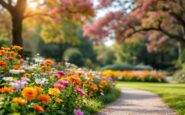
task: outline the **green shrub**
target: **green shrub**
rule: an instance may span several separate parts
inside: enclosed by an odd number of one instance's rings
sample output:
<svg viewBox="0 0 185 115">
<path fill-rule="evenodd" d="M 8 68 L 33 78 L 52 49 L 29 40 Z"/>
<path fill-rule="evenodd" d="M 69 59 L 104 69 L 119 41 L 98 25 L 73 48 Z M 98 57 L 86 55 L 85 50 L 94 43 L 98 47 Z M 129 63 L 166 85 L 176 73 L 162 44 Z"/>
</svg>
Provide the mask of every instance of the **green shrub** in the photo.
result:
<svg viewBox="0 0 185 115">
<path fill-rule="evenodd" d="M 117 70 L 121 71 L 128 70 L 152 70 L 152 67 L 150 66 L 142 65 L 138 65 L 134 66 L 136 65 L 124 64 L 111 64 L 113 65 L 108 65 L 102 68 L 102 70 Z"/>
<path fill-rule="evenodd" d="M 85 62 L 82 54 L 78 49 L 74 48 L 71 48 L 67 49 L 64 53 L 64 59 L 67 59 L 69 62 L 74 64 L 78 66 L 83 66 Z"/>
<path fill-rule="evenodd" d="M 175 75 L 174 80 L 180 83 L 185 83 L 185 69 L 183 69 L 178 71 L 175 73 Z"/>
</svg>

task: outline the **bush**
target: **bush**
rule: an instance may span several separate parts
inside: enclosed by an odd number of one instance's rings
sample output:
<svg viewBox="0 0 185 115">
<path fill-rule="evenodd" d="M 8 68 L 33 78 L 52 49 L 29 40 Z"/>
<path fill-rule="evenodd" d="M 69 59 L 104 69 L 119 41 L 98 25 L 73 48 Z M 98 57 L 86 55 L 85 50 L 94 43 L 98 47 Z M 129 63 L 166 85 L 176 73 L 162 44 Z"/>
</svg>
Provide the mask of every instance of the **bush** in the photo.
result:
<svg viewBox="0 0 185 115">
<path fill-rule="evenodd" d="M 69 62 L 74 64 L 78 66 L 83 66 L 85 62 L 85 61 L 82 54 L 78 49 L 74 48 L 70 48 L 66 50 L 64 54 L 64 59 L 67 59 Z"/>
<path fill-rule="evenodd" d="M 108 65 L 102 68 L 101 70 L 117 70 L 121 71 L 128 70 L 152 70 L 152 67 L 151 66 L 139 65 L 133 66 L 135 65 L 125 64 L 111 64 L 113 65 Z"/>
<path fill-rule="evenodd" d="M 175 73 L 175 75 L 174 80 L 180 83 L 185 83 L 185 69 L 183 69 L 178 71 Z"/>
</svg>

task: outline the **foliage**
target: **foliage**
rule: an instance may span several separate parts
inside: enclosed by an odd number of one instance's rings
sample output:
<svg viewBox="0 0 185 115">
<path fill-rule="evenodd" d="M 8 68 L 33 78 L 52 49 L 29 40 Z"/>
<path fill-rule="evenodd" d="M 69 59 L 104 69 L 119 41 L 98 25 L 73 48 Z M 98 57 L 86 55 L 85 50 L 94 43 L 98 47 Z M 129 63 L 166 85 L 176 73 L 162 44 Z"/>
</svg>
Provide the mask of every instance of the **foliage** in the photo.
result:
<svg viewBox="0 0 185 115">
<path fill-rule="evenodd" d="M 177 71 L 174 75 L 174 80 L 180 83 L 185 83 L 185 72 L 184 68 L 182 69 Z"/>
<path fill-rule="evenodd" d="M 78 66 L 80 66 L 84 65 L 85 61 L 84 63 L 84 59 L 82 54 L 78 49 L 72 48 L 70 48 L 66 50 L 64 54 L 64 59 L 69 61 L 69 62 L 74 64 Z"/>
<path fill-rule="evenodd" d="M 103 45 L 99 45 L 95 47 L 95 52 L 96 50 L 98 64 L 101 66 L 110 65 L 108 64 L 113 64 L 115 62 L 115 58 L 114 51 L 113 51 L 109 48 L 107 48 Z"/>
<path fill-rule="evenodd" d="M 154 71 L 150 71 L 146 70 L 142 71 L 118 71 L 106 70 L 105 72 L 104 70 L 102 74 L 106 76 L 110 76 L 115 78 L 116 79 L 124 81 L 135 81 L 150 82 L 164 82 L 166 81 L 165 78 L 166 75 L 160 72 Z"/>
<path fill-rule="evenodd" d="M 56 63 L 50 59 L 45 59 L 41 57 L 36 57 L 31 60 L 23 60 L 18 52 L 22 50 L 22 48 L 18 46 L 13 46 L 10 48 L 2 48 L 0 51 L 0 85 L 1 83 L 0 92 L 0 113 L 3 114 L 37 114 L 54 114 L 52 113 L 61 114 L 73 114 L 77 115 L 76 111 L 83 114 L 83 108 L 89 104 L 84 101 L 90 99 L 97 98 L 102 95 L 106 95 L 112 91 L 114 84 L 114 79 L 108 76 L 103 76 L 101 72 L 96 72 L 90 71 L 86 69 L 78 69 L 75 65 L 68 63 Z"/>
<path fill-rule="evenodd" d="M 132 37 L 132 35 L 137 34 L 142 34 L 146 37 L 149 42 L 147 47 L 149 51 L 157 51 L 158 47 L 160 51 L 160 46 L 162 45 L 167 41 L 173 39 L 174 39 L 184 44 L 185 42 L 184 35 L 185 37 L 184 29 L 185 31 L 185 19 L 184 21 L 185 4 L 184 0 L 163 0 L 165 1 L 157 0 L 112 0 L 104 1 L 106 0 L 101 0 L 100 5 L 102 9 L 109 9 L 109 11 L 105 15 L 101 17 L 96 19 L 90 23 L 86 24 L 84 27 L 84 35 L 89 36 L 95 40 L 98 41 L 104 40 L 104 38 L 109 37 L 115 38 L 118 41 L 123 41 L 124 39 Z M 115 7 L 116 5 L 117 10 L 110 10 L 111 7 Z"/>
<path fill-rule="evenodd" d="M 167 105 L 172 108 L 176 111 L 178 115 L 182 115 L 185 114 L 185 109 L 184 111 L 185 106 L 185 102 L 184 104 L 185 98 L 184 99 L 185 91 L 185 84 L 176 84 L 160 83 L 146 83 L 142 82 L 144 83 L 132 82 L 120 82 L 116 85 L 119 87 L 125 87 L 141 89 L 153 92 L 153 93 L 158 94 Z"/>
<path fill-rule="evenodd" d="M 106 95 L 103 95 L 91 100 L 87 100 L 87 101 L 89 104 L 82 109 L 84 109 L 90 114 L 91 112 L 91 114 L 99 112 L 101 108 L 102 109 L 104 107 L 103 105 L 110 103 L 114 101 L 121 95 L 121 91 L 119 89 L 115 88 L 114 88 L 111 92 Z"/>
<path fill-rule="evenodd" d="M 108 65 L 102 68 L 102 70 L 121 70 L 119 71 L 128 70 L 152 70 L 152 67 L 144 65 L 138 65 L 124 64 L 111 64 L 113 65 Z"/>
</svg>

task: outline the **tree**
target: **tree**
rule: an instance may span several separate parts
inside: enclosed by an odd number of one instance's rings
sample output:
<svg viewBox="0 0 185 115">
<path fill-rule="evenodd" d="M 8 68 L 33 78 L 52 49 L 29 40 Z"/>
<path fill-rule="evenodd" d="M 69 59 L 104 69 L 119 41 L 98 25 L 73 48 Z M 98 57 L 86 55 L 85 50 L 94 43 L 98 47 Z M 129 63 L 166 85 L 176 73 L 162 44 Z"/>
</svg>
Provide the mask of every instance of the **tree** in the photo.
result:
<svg viewBox="0 0 185 115">
<path fill-rule="evenodd" d="M 115 11 L 108 12 L 105 16 L 100 18 L 101 19 L 96 20 L 91 23 L 84 26 L 84 35 L 89 36 L 90 36 L 96 40 L 102 40 L 103 38 L 110 37 L 116 38 L 118 41 L 122 41 L 127 38 L 129 38 L 135 34 L 138 33 L 144 34 L 148 39 L 151 46 L 147 46 L 151 48 L 153 47 L 152 41 L 153 42 L 159 41 L 158 42 L 161 46 L 165 42 L 169 40 L 174 39 L 184 45 L 185 47 L 185 1 L 183 0 L 108 0 L 106 3 L 105 0 L 101 0 L 103 5 L 99 5 L 103 8 L 113 7 L 116 4 L 119 8 Z M 156 38 L 152 37 L 154 36 L 158 37 Z"/>
<path fill-rule="evenodd" d="M 0 0 L 0 6 L 1 6 L 8 11 L 11 17 L 12 27 L 12 44 L 22 46 L 23 44 L 22 35 L 23 25 L 23 21 L 27 18 L 38 16 L 48 16 L 57 20 L 59 20 L 65 17 L 66 18 L 68 18 L 72 20 L 79 21 L 85 17 L 93 16 L 94 14 L 93 10 L 93 6 L 90 0 L 47 0 L 41 1 L 43 0 L 31 0 L 31 1 L 29 4 L 29 1 L 27 0 Z M 36 3 L 40 6 L 40 10 L 38 13 L 38 9 L 36 12 L 30 12 L 32 11 L 28 8 L 31 2 L 35 2 Z"/>
</svg>

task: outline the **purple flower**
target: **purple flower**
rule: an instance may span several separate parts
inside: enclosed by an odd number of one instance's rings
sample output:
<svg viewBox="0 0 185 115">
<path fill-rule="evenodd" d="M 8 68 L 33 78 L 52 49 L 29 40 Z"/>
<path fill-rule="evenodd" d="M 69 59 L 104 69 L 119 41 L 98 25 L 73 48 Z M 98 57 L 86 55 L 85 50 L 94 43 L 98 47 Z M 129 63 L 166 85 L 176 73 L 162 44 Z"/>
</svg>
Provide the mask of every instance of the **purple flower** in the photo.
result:
<svg viewBox="0 0 185 115">
<path fill-rule="evenodd" d="M 61 76 L 65 76 L 65 73 L 62 71 L 58 71 L 57 74 L 59 74 Z"/>
<path fill-rule="evenodd" d="M 84 96 L 86 94 L 83 90 L 78 87 L 75 87 L 75 89 L 73 89 L 81 95 Z"/>
<path fill-rule="evenodd" d="M 79 109 L 75 109 L 74 112 L 75 115 L 84 115 L 84 113 Z"/>
<path fill-rule="evenodd" d="M 64 86 L 68 86 L 69 82 L 68 81 L 58 80 L 58 83 L 64 85 Z"/>
</svg>

